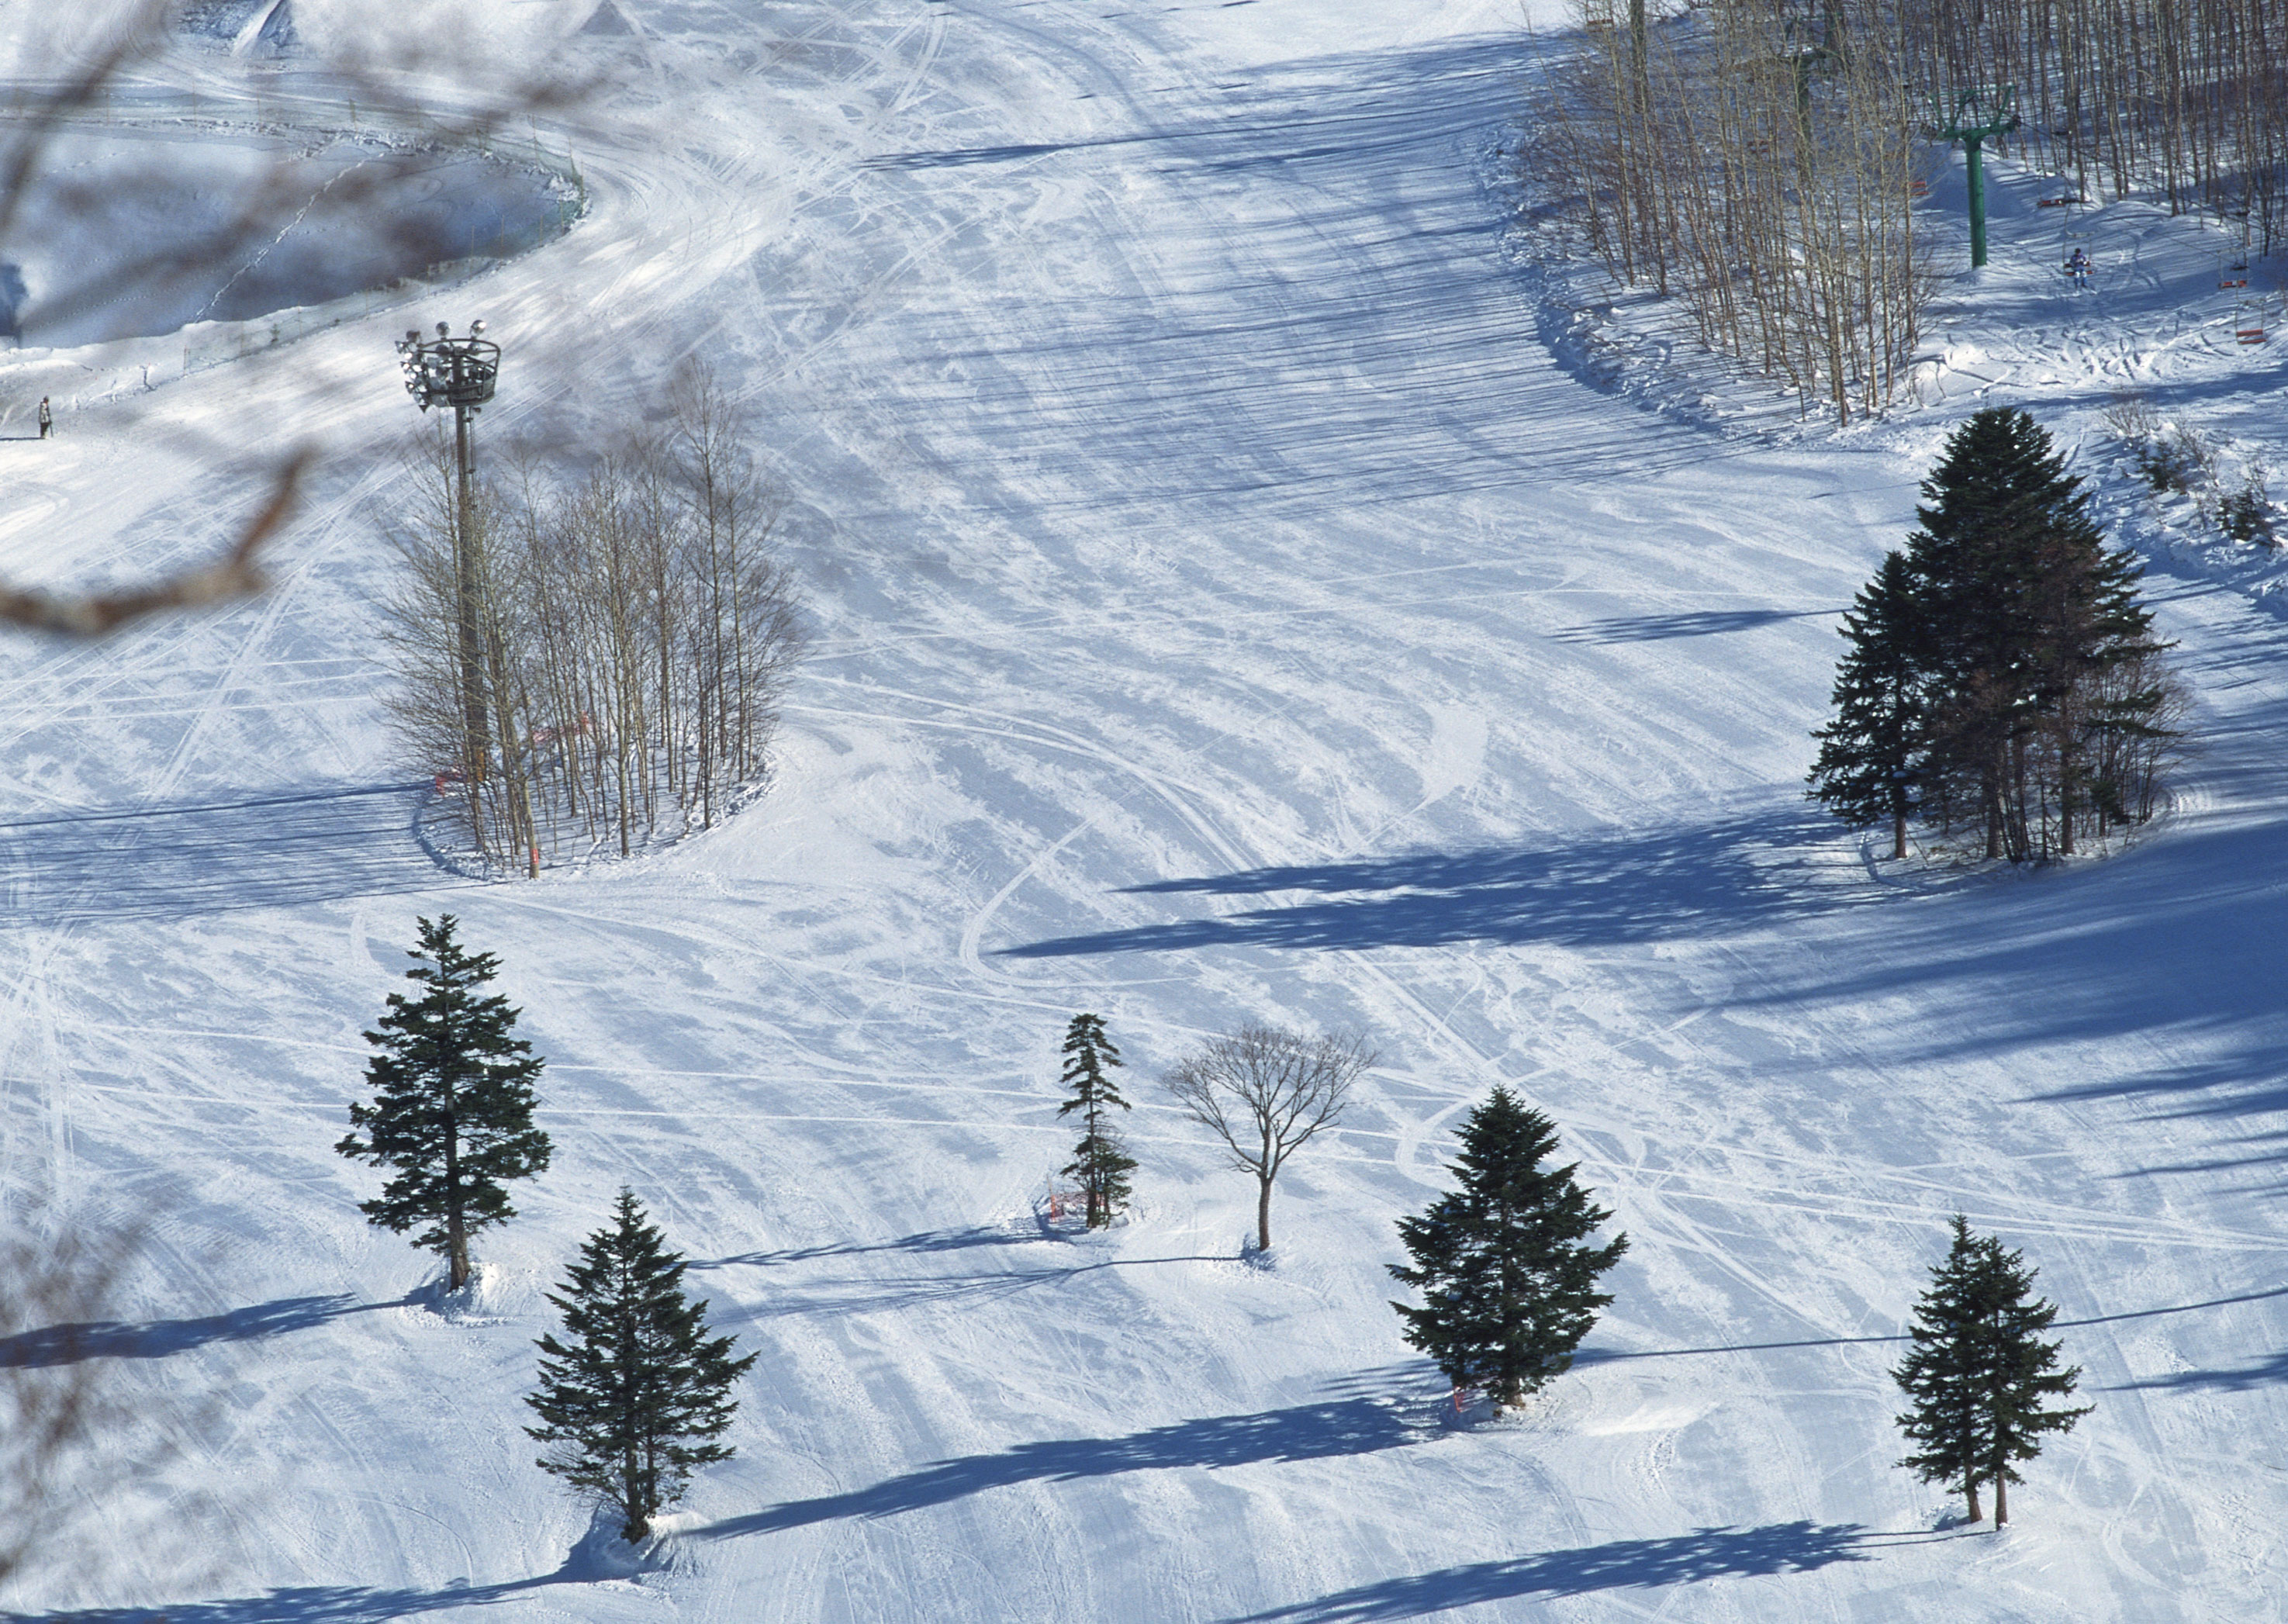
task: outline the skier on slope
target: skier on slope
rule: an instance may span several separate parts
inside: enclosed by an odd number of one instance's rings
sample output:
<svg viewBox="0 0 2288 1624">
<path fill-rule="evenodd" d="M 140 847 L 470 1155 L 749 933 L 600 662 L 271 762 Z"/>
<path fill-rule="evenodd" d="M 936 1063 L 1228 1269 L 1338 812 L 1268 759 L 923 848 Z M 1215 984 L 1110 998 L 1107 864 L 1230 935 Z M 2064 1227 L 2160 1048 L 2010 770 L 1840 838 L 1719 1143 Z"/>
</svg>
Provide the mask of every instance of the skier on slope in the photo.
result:
<svg viewBox="0 0 2288 1624">
<path fill-rule="evenodd" d="M 2088 288 L 2091 263 L 2085 248 L 2076 246 L 2065 263 L 2064 269 L 2076 288 L 2085 289 Z"/>
<path fill-rule="evenodd" d="M 50 438 L 52 433 L 52 416 L 49 398 L 43 395 L 37 409 L 37 421 L 40 439 L 44 440 Z"/>
</svg>

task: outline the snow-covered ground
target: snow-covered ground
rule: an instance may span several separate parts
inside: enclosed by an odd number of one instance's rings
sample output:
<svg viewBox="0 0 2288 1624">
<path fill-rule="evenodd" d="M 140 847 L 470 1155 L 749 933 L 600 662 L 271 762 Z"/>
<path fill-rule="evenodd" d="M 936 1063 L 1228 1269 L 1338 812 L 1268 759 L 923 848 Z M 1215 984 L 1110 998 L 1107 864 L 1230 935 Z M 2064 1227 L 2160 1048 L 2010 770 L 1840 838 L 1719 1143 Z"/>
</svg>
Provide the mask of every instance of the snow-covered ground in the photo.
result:
<svg viewBox="0 0 2288 1624">
<path fill-rule="evenodd" d="M 99 1579 L 21 1584 L 0 1604 L 46 1624 L 332 1624 L 423 1614 L 505 1620 L 1354 1621 L 1416 1618 L 2097 1624 L 2279 1617 L 2288 1328 L 2278 1156 L 2288 632 L 2215 543 L 2159 545 L 2151 589 L 2199 695 L 2202 749 L 2165 826 L 2124 856 L 2026 877 L 1875 867 L 1800 793 L 1837 648 L 1833 616 L 1911 522 L 1916 484 L 1949 424 L 1974 401 L 2023 398 L 2088 442 L 2116 372 L 2150 378 L 2157 406 L 2261 435 L 2278 347 L 2172 370 L 2189 346 L 2123 273 L 2077 303 L 1998 252 L 1985 290 L 1956 286 L 1929 406 L 1839 437 L 1694 423 L 1597 388 L 1514 238 L 1498 178 L 1537 49 L 1505 0 L 1187 0 L 1140 9 L 1084 0 L 615 0 L 570 46 L 613 87 L 568 130 L 593 206 L 572 234 L 441 298 L 419 319 L 487 317 L 510 358 L 483 435 L 586 448 L 653 413 L 676 366 L 702 357 L 753 412 L 794 506 L 786 530 L 815 625 L 771 798 L 727 826 L 638 865 L 481 887 L 430 866 L 384 734 L 371 614 L 408 410 L 382 317 L 63 416 L 54 442 L 1 439 L 0 575 L 50 582 L 138 576 L 207 551 L 256 497 L 242 463 L 314 433 L 330 456 L 265 600 L 88 646 L 1 642 L 0 1187 L 99 1214 L 156 1213 L 115 1370 L 154 1408 L 220 1397 L 222 1424 L 146 1493 L 208 1491 L 195 1554 L 118 1541 Z M 756 1365 L 727 1465 L 705 1472 L 647 1568 L 611 1566 L 520 1431 L 546 1289 L 623 1183 L 646 1200 Z M 1550 1112 L 1633 1245 L 1578 1367 L 1514 1422 L 1458 1417 L 1388 1311 L 1394 1218 L 1433 1196 L 1452 1127 L 1496 1080 Z M 557 1164 L 485 1242 L 476 1299 L 441 1313 L 429 1261 L 359 1218 L 372 1177 L 330 1152 L 417 915 L 444 911 L 493 952 L 541 1053 Z M 2096 1412 L 2034 1465 L 1998 1538 L 1895 1468 L 1895 1338 L 1958 1209 L 2038 1263 Z M 1198 1038 L 1250 1018 L 1369 1031 L 1384 1056 L 1344 1132 L 1299 1159 L 1280 1188 L 1274 1264 L 1241 1260 L 1252 1193 L 1154 1093 L 1150 1079 Z M 1076 1010 L 1102 1012 L 1131 1061 L 1140 1197 L 1132 1223 L 1092 1239 L 1044 1231 L 1031 1203 L 1073 1135 L 1053 1120 L 1055 1043 Z M 2150 253 L 2208 254 L 2189 225 L 2152 223 Z M 529 36 L 544 6 L 468 4 Z M 285 68 L 265 94 L 325 115 Z"/>
</svg>

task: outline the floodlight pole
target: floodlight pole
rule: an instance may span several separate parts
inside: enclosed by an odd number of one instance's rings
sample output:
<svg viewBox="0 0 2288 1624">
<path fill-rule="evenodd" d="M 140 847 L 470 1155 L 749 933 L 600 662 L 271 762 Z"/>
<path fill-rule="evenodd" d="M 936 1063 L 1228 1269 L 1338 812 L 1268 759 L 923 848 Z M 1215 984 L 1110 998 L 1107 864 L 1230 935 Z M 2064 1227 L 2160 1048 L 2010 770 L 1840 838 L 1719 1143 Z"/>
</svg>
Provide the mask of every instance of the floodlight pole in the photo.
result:
<svg viewBox="0 0 2288 1624">
<path fill-rule="evenodd" d="M 473 498 L 473 461 L 471 421 L 473 408 L 457 402 L 454 405 L 457 481 L 456 512 L 457 609 L 465 720 L 471 783 L 482 781 L 489 756 L 489 731 L 480 622 L 477 608 L 482 590 Z M 456 383 L 464 367 L 457 354 L 452 361 Z"/>
<path fill-rule="evenodd" d="M 482 631 L 479 610 L 481 595 L 481 544 L 474 513 L 472 420 L 494 394 L 500 356 L 499 346 L 481 337 L 485 323 L 473 321 L 466 337 L 452 338 L 448 322 L 439 322 L 433 340 L 412 329 L 397 345 L 407 388 L 425 414 L 433 406 L 451 406 L 456 417 L 456 601 L 465 749 L 464 772 L 473 795 L 486 775 L 490 749 Z"/>
<path fill-rule="evenodd" d="M 1930 132 L 1934 139 L 1962 142 L 1965 147 L 1973 269 L 1984 266 L 1988 261 L 1982 142 L 2016 131 L 2021 121 L 2014 108 L 2015 85 L 1977 86 L 1954 94 L 1951 111 L 1945 108 L 1938 96 L 1933 98 L 1934 116 Z"/>
</svg>

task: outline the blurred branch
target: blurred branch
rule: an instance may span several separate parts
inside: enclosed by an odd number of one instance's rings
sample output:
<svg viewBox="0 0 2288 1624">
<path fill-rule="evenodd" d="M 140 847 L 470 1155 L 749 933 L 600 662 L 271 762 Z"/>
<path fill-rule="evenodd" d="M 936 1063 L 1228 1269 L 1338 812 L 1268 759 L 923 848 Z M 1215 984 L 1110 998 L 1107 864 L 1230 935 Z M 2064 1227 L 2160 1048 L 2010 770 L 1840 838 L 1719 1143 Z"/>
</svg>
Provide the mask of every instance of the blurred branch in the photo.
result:
<svg viewBox="0 0 2288 1624">
<path fill-rule="evenodd" d="M 81 1331 L 110 1318 L 133 1246 L 130 1237 L 110 1232 L 38 1239 L 19 1230 L 0 1237 L 0 1586 L 30 1566 L 70 1562 L 60 1546 L 65 1524 L 83 1511 L 89 1493 L 102 1489 L 103 1455 L 141 1427 L 145 1443 L 158 1437 L 121 1393 L 103 1363 L 91 1359 Z"/>
<path fill-rule="evenodd" d="M 265 590 L 268 582 L 256 562 L 257 554 L 290 516 L 298 498 L 300 481 L 314 453 L 306 448 L 294 455 L 275 475 L 269 498 L 227 553 L 214 561 L 147 586 L 117 593 L 76 598 L 57 598 L 43 592 L 20 590 L 0 584 L 0 622 L 77 637 L 99 637 L 125 623 L 159 611 L 200 607 L 255 596 Z"/>
<path fill-rule="evenodd" d="M 489 80 L 431 39 L 402 39 L 394 51 L 337 51 L 310 63 L 301 115 L 306 127 L 282 137 L 263 119 L 259 89 L 246 91 L 261 127 L 280 150 L 221 196 L 221 218 L 174 242 L 139 239 L 131 226 L 139 206 L 180 191 L 180 175 L 154 162 L 127 173 L 80 174 L 62 144 L 100 113 L 105 128 L 114 123 L 118 91 L 148 89 L 167 77 L 176 9 L 171 0 L 141 0 L 123 26 L 48 84 L 16 86 L 28 99 L 12 116 L 0 115 L 0 261 L 9 260 L 15 238 L 36 232 L 44 210 L 82 220 L 118 220 L 125 251 L 98 273 L 39 293 L 39 319 L 49 324 L 231 272 L 225 291 L 290 230 L 355 229 L 417 272 L 449 249 L 411 212 L 401 218 L 392 206 L 420 153 L 465 153 L 497 162 L 493 140 L 536 116 L 587 102 L 593 83 L 528 65 Z M 225 554 L 147 586 L 71 597 L 0 584 L 0 624 L 91 638 L 147 616 L 244 599 L 266 590 L 258 555 L 290 516 L 313 452 L 305 448 L 274 471 L 263 505 Z M 343 139 L 373 150 L 335 160 L 326 154 Z M 187 92 L 196 107 L 202 83 L 194 80 Z"/>
</svg>

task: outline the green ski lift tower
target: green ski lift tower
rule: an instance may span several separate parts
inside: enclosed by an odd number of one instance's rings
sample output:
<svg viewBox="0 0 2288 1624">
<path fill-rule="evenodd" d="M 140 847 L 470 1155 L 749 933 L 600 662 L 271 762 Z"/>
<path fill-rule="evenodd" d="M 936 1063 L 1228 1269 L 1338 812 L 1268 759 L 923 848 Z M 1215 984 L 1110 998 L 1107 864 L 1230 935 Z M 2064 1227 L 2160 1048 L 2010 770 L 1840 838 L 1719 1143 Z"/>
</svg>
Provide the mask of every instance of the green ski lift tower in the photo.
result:
<svg viewBox="0 0 2288 1624">
<path fill-rule="evenodd" d="M 1928 131 L 1933 139 L 1961 142 L 1966 153 L 1972 267 L 1982 267 L 1988 262 L 1982 143 L 2012 132 L 2019 127 L 2014 84 L 1976 85 L 1945 95 L 1933 95 L 1933 118 Z"/>
</svg>

